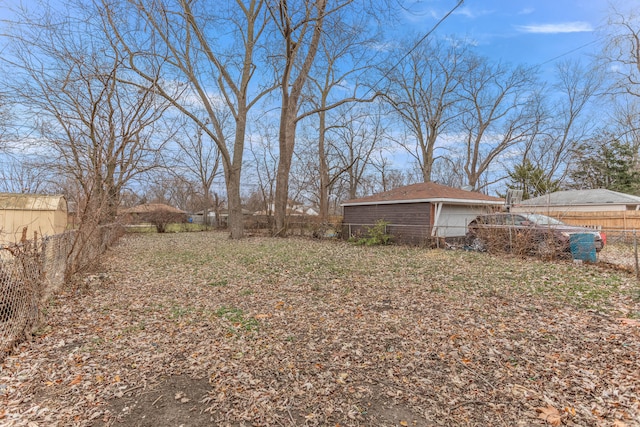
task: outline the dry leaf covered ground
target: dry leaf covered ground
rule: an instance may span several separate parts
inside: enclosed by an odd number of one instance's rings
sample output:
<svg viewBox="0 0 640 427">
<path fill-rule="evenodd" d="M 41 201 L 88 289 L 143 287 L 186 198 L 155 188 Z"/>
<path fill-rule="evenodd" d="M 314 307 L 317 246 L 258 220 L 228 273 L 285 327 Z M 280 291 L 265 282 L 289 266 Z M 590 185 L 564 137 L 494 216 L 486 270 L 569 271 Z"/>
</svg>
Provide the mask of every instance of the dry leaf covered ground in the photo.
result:
<svg viewBox="0 0 640 427">
<path fill-rule="evenodd" d="M 197 426 L 212 425 L 303 426 L 513 426 L 558 425 L 581 426 L 640 426 L 640 326 L 640 286 L 629 273 L 593 266 L 496 257 L 487 254 L 402 247 L 357 247 L 344 242 L 259 238 L 231 241 L 222 233 L 129 235 L 107 253 L 100 271 L 86 278 L 84 287 L 67 290 L 51 302 L 46 323 L 35 336 L 5 360 L 0 373 L 0 424 L 11 426 L 123 425 L 132 426 Z"/>
</svg>

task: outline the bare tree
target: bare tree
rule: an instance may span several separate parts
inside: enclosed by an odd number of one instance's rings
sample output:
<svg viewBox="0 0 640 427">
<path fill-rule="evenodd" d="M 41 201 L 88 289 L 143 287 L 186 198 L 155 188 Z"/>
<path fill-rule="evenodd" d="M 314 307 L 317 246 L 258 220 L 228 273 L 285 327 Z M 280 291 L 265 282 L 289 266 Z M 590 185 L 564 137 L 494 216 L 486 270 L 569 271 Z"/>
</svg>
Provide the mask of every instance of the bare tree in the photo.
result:
<svg viewBox="0 0 640 427">
<path fill-rule="evenodd" d="M 363 181 L 367 174 L 371 170 L 374 156 L 383 145 L 386 134 L 382 121 L 382 116 L 377 114 L 370 115 L 363 109 L 344 109 L 342 125 L 333 130 L 334 136 L 331 150 L 337 160 L 332 166 L 331 181 L 344 180 L 348 189 L 347 195 L 349 199 L 357 198 L 361 193 Z"/>
<path fill-rule="evenodd" d="M 589 135 L 595 126 L 589 111 L 589 107 L 602 86 L 602 75 L 597 69 L 585 67 L 577 62 L 566 61 L 558 64 L 556 68 L 556 74 L 558 78 L 551 91 L 546 95 L 547 103 L 551 105 L 544 111 L 540 110 L 537 130 L 531 133 L 531 137 L 523 152 L 521 165 L 528 161 L 545 172 L 545 178 L 561 181 L 565 178 L 571 162 L 572 150 L 576 146 Z"/>
<path fill-rule="evenodd" d="M 408 40 L 406 46 L 416 46 L 406 58 L 398 59 L 397 55 L 391 58 L 394 65 L 399 64 L 386 74 L 388 87 L 385 91 L 385 97 L 395 114 L 407 130 L 408 138 L 397 141 L 415 160 L 419 166 L 424 183 L 431 181 L 433 165 L 436 158 L 434 153 L 440 138 L 449 131 L 459 117 L 461 94 L 458 89 L 463 72 L 468 72 L 465 68 L 466 43 L 453 40 L 436 40 L 429 43 L 417 44 L 417 40 Z M 400 51 L 410 50 L 406 47 Z"/>
<path fill-rule="evenodd" d="M 0 153 L 5 152 L 10 148 L 8 137 L 9 133 L 8 129 L 9 129 L 12 116 L 10 113 L 8 102 L 9 97 L 5 93 L 0 92 Z M 3 83 L 2 87 L 6 86 Z"/>
<path fill-rule="evenodd" d="M 299 119 L 298 114 L 302 100 L 301 96 L 316 56 L 323 33 L 325 18 L 332 10 L 328 8 L 328 0 L 297 1 L 275 0 L 269 4 L 269 10 L 276 25 L 278 34 L 282 42 L 280 79 L 279 86 L 281 101 L 279 139 L 279 156 L 275 196 L 275 236 L 284 236 L 286 232 L 286 218 L 289 195 L 289 177 L 295 145 L 296 127 Z M 353 0 L 345 0 L 345 3 L 338 4 L 336 8 L 342 7 Z"/>
<path fill-rule="evenodd" d="M 194 178 L 184 175 L 180 175 L 166 168 L 160 168 L 146 175 L 144 182 L 137 186 L 143 195 L 143 201 L 139 200 L 137 204 L 142 203 L 163 203 L 180 209 L 189 212 L 193 212 L 201 209 L 204 204 L 204 198 L 199 190 L 200 184 L 198 181 L 189 180 L 188 178 Z"/>
<path fill-rule="evenodd" d="M 460 91 L 463 101 L 459 124 L 460 128 L 464 163 L 463 167 L 466 175 L 467 184 L 475 190 L 480 190 L 492 182 L 492 178 L 484 176 L 497 158 L 512 147 L 528 138 L 535 130 L 538 123 L 538 98 L 530 96 L 534 88 L 533 70 L 520 67 L 511 69 L 501 64 L 491 64 L 485 57 L 469 56 L 466 62 L 466 68 L 460 86 Z M 503 179 L 499 176 L 496 180 Z"/>
<path fill-rule="evenodd" d="M 614 105 L 610 122 L 611 130 L 618 139 L 622 142 L 633 148 L 635 157 L 634 162 L 640 169 L 640 123 L 638 119 L 640 116 L 640 98 L 634 97 L 623 97 Z"/>
<path fill-rule="evenodd" d="M 220 162 L 221 156 L 217 145 L 203 140 L 209 137 L 204 135 L 201 128 L 188 126 L 194 122 L 188 120 L 184 125 L 181 132 L 176 137 L 175 141 L 180 149 L 174 159 L 174 167 L 170 168 L 177 176 L 183 179 L 189 177 L 194 181 L 198 182 L 203 201 L 204 219 L 205 226 L 209 225 L 208 222 L 208 211 L 213 205 L 213 196 L 211 192 L 214 181 L 220 174 Z M 215 218 L 219 218 L 218 214 Z"/>
<path fill-rule="evenodd" d="M 463 158 L 446 155 L 438 158 L 434 163 L 432 171 L 432 177 L 434 181 L 440 184 L 456 188 L 463 188 L 465 181 Z"/>
<path fill-rule="evenodd" d="M 6 154 L 0 170 L 0 191 L 12 193 L 44 193 L 53 191 L 57 187 L 50 185 L 52 177 L 49 172 L 28 156 L 15 156 Z"/>
<path fill-rule="evenodd" d="M 242 238 L 243 226 L 240 186 L 248 116 L 251 108 L 273 88 L 255 82 L 256 66 L 256 52 L 259 48 L 267 21 L 265 13 L 265 0 L 238 0 L 229 3 L 229 7 L 219 7 L 219 3 L 214 1 L 195 2 L 187 0 L 171 1 L 159 0 L 152 2 L 137 0 L 126 2 L 103 0 L 105 27 L 115 35 L 120 49 L 126 52 L 129 66 L 173 106 L 192 120 L 216 145 L 220 153 L 226 182 L 229 211 L 229 230 L 232 238 Z M 231 116 L 233 124 L 229 125 L 227 117 Z M 207 119 L 202 119 L 203 111 Z"/>
<path fill-rule="evenodd" d="M 628 7 L 625 11 L 612 5 L 608 24 L 604 30 L 605 45 L 601 60 L 607 65 L 614 78 L 612 90 L 616 93 L 624 93 L 640 97 L 640 10 L 635 6 Z"/>
<path fill-rule="evenodd" d="M 67 10 L 54 13 L 43 4 L 38 4 L 37 14 L 24 8 L 19 14 L 20 21 L 11 36 L 11 55 L 5 58 L 14 67 L 15 79 L 12 87 L 19 98 L 25 111 L 31 113 L 42 154 L 49 156 L 51 166 L 65 176 L 72 177 L 82 190 L 83 221 L 109 222 L 115 220 L 121 189 L 136 176 L 156 166 L 158 153 L 162 143 L 162 134 L 159 130 L 160 120 L 167 105 L 159 102 L 152 88 L 141 83 L 133 87 L 122 82 L 130 79 L 124 70 L 122 56 L 101 37 L 89 15 L 82 9 Z"/>
<path fill-rule="evenodd" d="M 371 193 L 388 191 L 408 184 L 407 176 L 404 172 L 393 165 L 393 163 L 390 159 L 389 154 L 386 150 L 380 149 L 377 153 L 377 155 L 372 155 L 371 160 L 371 166 L 376 172 L 372 181 L 374 181 L 374 188 Z"/>
<path fill-rule="evenodd" d="M 276 146 L 277 134 L 277 130 L 272 128 L 271 123 L 263 123 L 258 125 L 256 137 L 251 140 L 249 147 L 251 155 L 251 163 L 254 168 L 253 172 L 256 185 L 255 196 L 253 197 L 254 205 L 256 200 L 260 200 L 260 210 L 270 219 L 273 215 L 275 186 L 278 160 Z"/>
<path fill-rule="evenodd" d="M 375 51 L 368 46 L 373 42 L 366 28 L 369 23 L 365 16 L 357 16 L 349 21 L 345 13 L 334 13 L 326 18 L 326 30 L 332 37 L 323 37 L 320 42 L 318 57 L 310 73 L 308 83 L 310 110 L 300 115 L 300 119 L 304 118 L 317 119 L 317 137 L 316 150 L 318 197 L 319 216 L 321 221 L 327 220 L 329 212 L 329 200 L 330 188 L 337 177 L 331 177 L 330 170 L 333 166 L 328 163 L 330 145 L 326 141 L 328 133 L 341 126 L 340 113 L 336 113 L 336 117 L 331 117 L 331 112 L 346 104 L 351 105 L 357 102 L 371 102 L 375 98 L 375 94 L 367 100 L 358 98 L 359 81 L 364 73 L 372 67 Z M 310 164 L 307 170 L 312 169 Z"/>
</svg>

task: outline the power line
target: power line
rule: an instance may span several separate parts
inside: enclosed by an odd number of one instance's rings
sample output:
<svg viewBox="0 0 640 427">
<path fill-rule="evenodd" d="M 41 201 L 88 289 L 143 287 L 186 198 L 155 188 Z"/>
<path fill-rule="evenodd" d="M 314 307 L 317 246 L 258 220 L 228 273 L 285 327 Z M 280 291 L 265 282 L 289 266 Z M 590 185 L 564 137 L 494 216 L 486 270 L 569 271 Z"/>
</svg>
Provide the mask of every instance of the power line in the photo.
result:
<svg viewBox="0 0 640 427">
<path fill-rule="evenodd" d="M 383 75 L 373 86 L 374 88 L 383 81 L 389 74 L 392 71 L 396 68 L 413 52 L 444 22 L 452 13 L 464 3 L 464 0 L 459 0 L 457 4 L 451 9 L 442 17 L 438 21 L 435 25 L 418 40 L 393 66 L 386 71 Z M 369 93 L 371 90 L 369 88 Z"/>
<path fill-rule="evenodd" d="M 592 41 L 584 44 L 568 51 L 554 57 L 538 64 L 537 66 L 545 65 L 556 60 L 575 52 L 589 46 L 598 42 L 600 40 L 594 40 Z"/>
</svg>

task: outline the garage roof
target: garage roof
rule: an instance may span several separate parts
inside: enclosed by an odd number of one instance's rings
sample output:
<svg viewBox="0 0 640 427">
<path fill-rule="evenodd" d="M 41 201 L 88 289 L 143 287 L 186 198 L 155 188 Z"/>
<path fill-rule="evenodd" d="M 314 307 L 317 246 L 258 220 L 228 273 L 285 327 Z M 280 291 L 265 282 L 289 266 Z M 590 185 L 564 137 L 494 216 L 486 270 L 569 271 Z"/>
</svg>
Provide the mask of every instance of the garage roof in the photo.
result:
<svg viewBox="0 0 640 427">
<path fill-rule="evenodd" d="M 118 213 L 123 214 L 143 214 L 151 212 L 159 212 L 176 213 L 185 214 L 186 212 L 174 207 L 165 204 L 159 203 L 146 203 L 148 204 L 143 204 L 129 208 L 123 209 Z"/>
<path fill-rule="evenodd" d="M 574 190 L 560 191 L 537 197 L 522 201 L 519 205 L 526 206 L 564 206 L 613 204 L 636 205 L 640 205 L 640 197 L 633 195 L 613 191 L 606 189 L 589 189 L 587 190 Z"/>
<path fill-rule="evenodd" d="M 430 182 L 425 182 L 397 188 L 384 192 L 361 198 L 345 201 L 341 206 L 407 203 L 430 202 L 444 202 L 454 204 L 458 204 L 475 205 L 479 204 L 486 205 L 500 205 L 504 204 L 505 200 L 501 198 L 486 195 L 481 193 L 464 190 Z"/>
</svg>

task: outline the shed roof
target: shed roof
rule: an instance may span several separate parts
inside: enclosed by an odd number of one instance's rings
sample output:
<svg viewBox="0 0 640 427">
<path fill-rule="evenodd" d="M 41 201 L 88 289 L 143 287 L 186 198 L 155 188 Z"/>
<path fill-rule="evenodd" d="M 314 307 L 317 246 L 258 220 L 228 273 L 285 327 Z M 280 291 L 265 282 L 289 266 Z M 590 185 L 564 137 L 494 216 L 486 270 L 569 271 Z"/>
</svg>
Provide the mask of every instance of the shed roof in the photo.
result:
<svg viewBox="0 0 640 427">
<path fill-rule="evenodd" d="M 58 210 L 67 211 L 67 203 L 65 197 L 61 195 L 24 194 L 10 193 L 0 193 L 0 210 L 17 210 L 40 211 L 56 211 Z"/>
<path fill-rule="evenodd" d="M 179 209 L 166 204 L 158 203 L 148 203 L 135 206 L 130 208 L 122 209 L 119 213 L 126 214 L 140 214 L 152 212 L 160 212 L 177 213 L 186 214 L 186 212 Z"/>
<path fill-rule="evenodd" d="M 519 205 L 528 206 L 563 206 L 592 205 L 609 204 L 640 205 L 640 197 L 633 195 L 613 191 L 606 189 L 590 189 L 586 190 L 574 190 L 560 191 L 522 201 Z"/>
<path fill-rule="evenodd" d="M 342 206 L 382 204 L 408 203 L 427 202 L 445 202 L 453 204 L 481 205 L 499 205 L 504 204 L 504 199 L 486 195 L 481 193 L 464 190 L 430 182 L 420 183 L 397 188 L 384 192 L 361 198 L 345 201 Z"/>
</svg>

